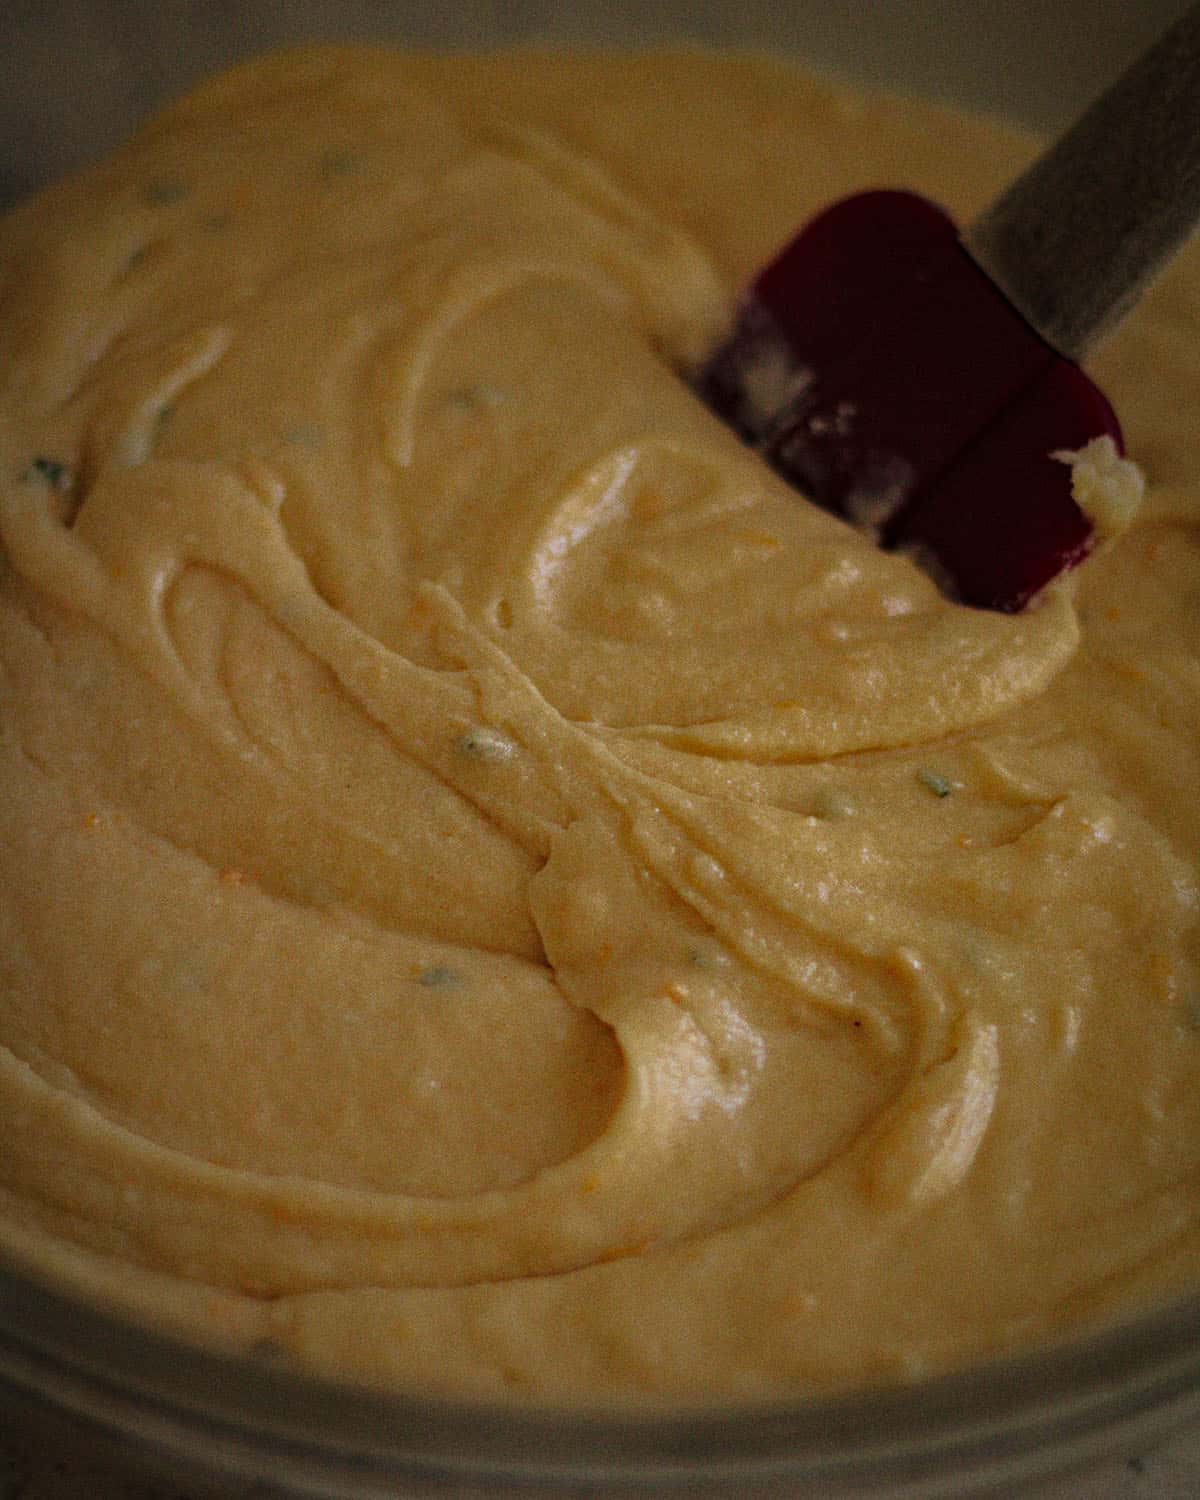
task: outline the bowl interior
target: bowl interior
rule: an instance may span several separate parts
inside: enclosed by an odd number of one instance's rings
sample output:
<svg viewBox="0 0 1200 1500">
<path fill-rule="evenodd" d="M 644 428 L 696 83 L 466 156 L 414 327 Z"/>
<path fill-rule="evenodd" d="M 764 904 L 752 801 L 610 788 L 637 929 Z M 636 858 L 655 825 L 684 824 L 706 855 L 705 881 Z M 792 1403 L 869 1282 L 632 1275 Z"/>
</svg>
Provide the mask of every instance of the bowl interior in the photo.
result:
<svg viewBox="0 0 1200 1500">
<path fill-rule="evenodd" d="M 1031 6 L 1019 0 L 872 0 L 868 27 L 861 7 L 822 0 L 744 0 L 738 5 L 715 0 L 575 0 L 568 6 L 553 0 L 459 0 L 454 6 L 385 0 L 206 0 L 204 4 L 162 3 L 158 0 L 45 0 L 41 5 L 20 1 L 0 7 L 0 205 L 111 149 L 158 103 L 224 64 L 275 46 L 318 38 L 392 40 L 415 47 L 478 47 L 531 39 L 616 46 L 681 39 L 759 47 L 805 56 L 821 68 L 874 85 L 950 98 L 1044 128 L 1064 122 L 1186 7 L 1182 0 L 1098 0 Z"/>
</svg>

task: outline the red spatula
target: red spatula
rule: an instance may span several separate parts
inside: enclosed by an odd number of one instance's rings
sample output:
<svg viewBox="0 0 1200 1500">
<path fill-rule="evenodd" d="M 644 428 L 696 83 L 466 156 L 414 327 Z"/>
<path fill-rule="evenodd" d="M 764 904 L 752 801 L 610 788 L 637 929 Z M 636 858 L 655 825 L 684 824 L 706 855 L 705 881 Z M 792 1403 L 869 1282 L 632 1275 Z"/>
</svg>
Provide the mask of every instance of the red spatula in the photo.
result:
<svg viewBox="0 0 1200 1500">
<path fill-rule="evenodd" d="M 1084 559 L 1096 541 L 1095 526 L 1074 500 L 1068 455 L 1105 436 L 1122 452 L 1121 430 L 1110 403 L 1075 363 L 1114 325 L 1191 232 L 1200 214 L 1200 4 L 1189 12 L 963 235 L 941 209 L 910 192 L 876 191 L 845 199 L 816 218 L 759 274 L 740 303 L 734 331 L 701 371 L 696 385 L 705 401 L 807 497 L 871 530 L 885 546 L 911 549 L 962 603 L 1018 611 L 1056 575 Z"/>
</svg>

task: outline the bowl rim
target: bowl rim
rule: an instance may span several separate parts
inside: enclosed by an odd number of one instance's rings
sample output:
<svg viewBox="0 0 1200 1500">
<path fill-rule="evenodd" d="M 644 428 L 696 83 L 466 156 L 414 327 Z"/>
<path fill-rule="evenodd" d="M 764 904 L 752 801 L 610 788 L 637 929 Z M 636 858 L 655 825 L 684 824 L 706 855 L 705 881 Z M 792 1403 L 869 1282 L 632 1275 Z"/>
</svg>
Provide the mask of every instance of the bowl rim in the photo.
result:
<svg viewBox="0 0 1200 1500">
<path fill-rule="evenodd" d="M 545 1487 L 569 1485 L 577 1495 L 797 1494 L 819 1484 L 822 1496 L 955 1496 L 1055 1473 L 1200 1417 L 1200 1293 L 1184 1296 L 1099 1331 L 915 1381 L 757 1405 L 600 1410 L 420 1397 L 345 1384 L 211 1347 L 129 1321 L 4 1263 L 0 1263 L 0 1388 L 139 1450 L 146 1461 L 190 1465 L 218 1476 L 290 1486 L 284 1493 L 345 1497 L 349 1500 L 408 1495 L 546 1493 Z"/>
</svg>

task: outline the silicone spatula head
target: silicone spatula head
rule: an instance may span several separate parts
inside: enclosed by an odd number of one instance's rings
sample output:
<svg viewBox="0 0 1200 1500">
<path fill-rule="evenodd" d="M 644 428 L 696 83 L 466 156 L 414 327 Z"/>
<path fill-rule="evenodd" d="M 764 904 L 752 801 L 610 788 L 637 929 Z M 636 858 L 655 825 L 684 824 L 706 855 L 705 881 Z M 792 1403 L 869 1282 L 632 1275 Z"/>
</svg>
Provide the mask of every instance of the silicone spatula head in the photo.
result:
<svg viewBox="0 0 1200 1500">
<path fill-rule="evenodd" d="M 1118 420 L 1104 395 L 1074 362 L 1119 317 L 1186 238 L 1200 216 L 1200 5 L 1195 7 L 963 236 L 943 210 L 912 193 L 880 190 L 845 199 L 814 219 L 758 276 L 741 300 L 734 330 L 699 374 L 697 388 L 707 402 L 803 494 L 871 531 L 884 546 L 911 549 L 963 603 L 1009 611 L 1020 609 L 1051 580 L 1086 557 L 1097 539 L 1094 524 L 1076 502 L 1070 456 L 1097 441 L 1124 452 Z"/>
<path fill-rule="evenodd" d="M 1112 409 L 1094 384 L 1036 334 L 963 250 L 955 224 L 939 208 L 910 193 L 882 191 L 850 197 L 819 216 L 761 273 L 743 300 L 734 333 L 701 373 L 698 387 L 705 400 L 803 494 L 873 532 L 884 545 L 914 549 L 964 603 L 1005 610 L 1019 609 L 1055 575 L 1085 557 L 1095 533 L 1072 495 L 1071 470 L 1057 455 L 1107 435 L 1121 450 L 1121 433 Z"/>
</svg>

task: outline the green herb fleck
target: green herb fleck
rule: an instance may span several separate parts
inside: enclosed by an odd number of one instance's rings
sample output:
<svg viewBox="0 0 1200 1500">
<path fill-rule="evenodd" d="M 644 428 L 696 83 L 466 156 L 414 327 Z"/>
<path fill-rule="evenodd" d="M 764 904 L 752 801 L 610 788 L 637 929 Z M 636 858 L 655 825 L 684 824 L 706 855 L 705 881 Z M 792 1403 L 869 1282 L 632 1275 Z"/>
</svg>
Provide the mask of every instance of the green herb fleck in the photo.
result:
<svg viewBox="0 0 1200 1500">
<path fill-rule="evenodd" d="M 283 435 L 285 441 L 288 445 L 313 450 L 320 448 L 322 444 L 321 432 L 317 426 L 308 422 L 299 422 L 287 428 Z"/>
<path fill-rule="evenodd" d="M 24 483 L 41 482 L 59 494 L 65 493 L 70 489 L 71 481 L 70 471 L 67 465 L 59 461 L 48 457 L 39 456 L 34 458 L 21 477 Z"/>
<path fill-rule="evenodd" d="M 920 784 L 938 798 L 944 798 L 950 795 L 953 784 L 947 777 L 929 768 L 923 767 L 916 771 L 916 778 Z"/>
<path fill-rule="evenodd" d="M 163 441 L 175 413 L 175 407 L 173 403 L 167 402 L 152 413 L 150 421 L 147 443 L 147 453 L 141 456 L 138 461 L 142 461 L 145 457 Z"/>
<path fill-rule="evenodd" d="M 825 820 L 834 820 L 855 816 L 858 807 L 850 794 L 840 789 L 826 787 L 819 790 L 813 801 L 812 815 Z"/>
<path fill-rule="evenodd" d="M 424 987 L 432 989 L 449 989 L 458 987 L 462 981 L 456 971 L 444 965 L 433 965 L 421 971 L 418 975 L 418 983 Z"/>
<path fill-rule="evenodd" d="M 445 405 L 448 410 L 456 413 L 465 414 L 485 408 L 493 409 L 503 404 L 505 400 L 505 394 L 499 387 L 486 383 L 478 383 L 450 391 L 444 396 Z"/>
<path fill-rule="evenodd" d="M 729 962 L 728 956 L 721 948 L 711 945 L 692 944 L 687 950 L 686 956 L 689 963 L 703 972 L 713 972 L 725 968 Z"/>
<path fill-rule="evenodd" d="M 361 160 L 361 154 L 346 148 L 331 148 L 323 153 L 319 160 L 320 171 L 327 176 L 344 175 L 353 169 Z"/>
<path fill-rule="evenodd" d="M 147 184 L 142 194 L 142 200 L 147 206 L 158 207 L 172 206 L 182 201 L 189 193 L 188 185 L 180 179 L 172 177 L 155 178 Z"/>
<path fill-rule="evenodd" d="M 1192 1031 L 1200 1032 L 1200 988 L 1193 988 L 1184 999 L 1183 1012 L 1185 1022 Z"/>
<path fill-rule="evenodd" d="M 516 753 L 517 747 L 514 741 L 500 731 L 486 727 L 479 727 L 464 734 L 457 740 L 457 746 L 462 753 L 487 763 L 502 763 L 511 759 Z"/>
</svg>

